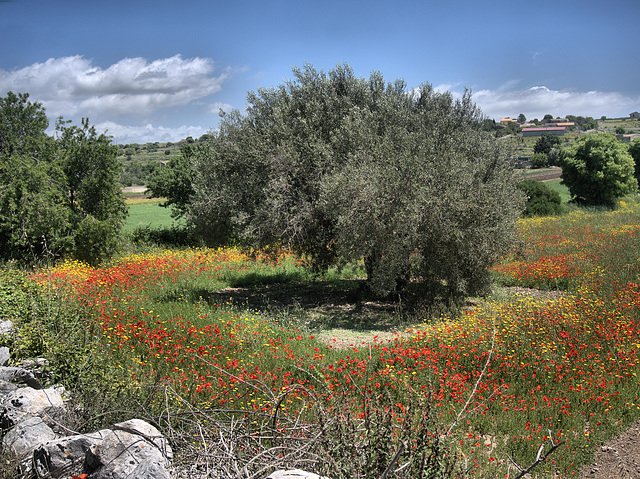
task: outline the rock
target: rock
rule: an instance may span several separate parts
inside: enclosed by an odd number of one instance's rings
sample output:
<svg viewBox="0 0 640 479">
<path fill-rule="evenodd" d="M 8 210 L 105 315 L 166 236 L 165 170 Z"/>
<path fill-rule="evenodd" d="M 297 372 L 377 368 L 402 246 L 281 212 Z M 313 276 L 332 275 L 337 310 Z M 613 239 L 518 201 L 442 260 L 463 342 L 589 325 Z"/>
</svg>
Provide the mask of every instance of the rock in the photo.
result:
<svg viewBox="0 0 640 479">
<path fill-rule="evenodd" d="M 11 451 L 19 456 L 25 456 L 31 453 L 35 449 L 45 443 L 55 440 L 57 436 L 51 428 L 39 417 L 30 416 L 17 424 L 6 433 L 2 440 L 3 448 Z"/>
<path fill-rule="evenodd" d="M 51 477 L 56 478 L 84 472 L 85 458 L 90 448 L 102 442 L 102 440 L 110 434 L 111 430 L 101 430 L 94 433 L 64 437 L 44 444 L 37 448 L 33 452 L 33 468 L 39 477 Z"/>
<path fill-rule="evenodd" d="M 1 398 L 0 421 L 0 428 L 5 429 L 9 429 L 28 416 L 38 416 L 51 426 L 55 421 L 54 419 L 64 412 L 64 404 L 61 395 L 61 388 L 50 388 L 37 390 L 30 387 L 23 387 L 10 392 Z"/>
<path fill-rule="evenodd" d="M 296 469 L 294 470 L 283 470 L 275 471 L 265 479 L 328 479 L 328 478 L 312 473 L 301 470 Z"/>
<path fill-rule="evenodd" d="M 14 330 L 14 326 L 11 320 L 0 320 L 0 335 L 7 335 L 13 332 Z"/>
<path fill-rule="evenodd" d="M 140 419 L 133 419 L 113 425 L 112 429 L 124 431 L 134 435 L 138 435 L 149 441 L 157 447 L 167 460 L 172 460 L 173 454 L 170 446 L 168 442 L 160 432 L 155 427 Z"/>
<path fill-rule="evenodd" d="M 10 359 L 10 353 L 9 348 L 5 347 L 0 347 L 0 366 L 5 366 L 9 363 Z"/>
<path fill-rule="evenodd" d="M 152 460 L 146 459 L 141 462 L 138 465 L 125 479 L 171 479 L 171 476 L 163 466 L 155 463 Z"/>
<path fill-rule="evenodd" d="M 92 471 L 90 475 L 91 479 L 124 479 L 131 475 L 141 462 L 149 461 L 163 467 L 168 466 L 169 462 L 160 450 L 152 443 L 141 436 L 120 430 L 115 430 L 108 433 L 99 444 L 91 446 L 85 457 L 85 469 Z"/>
<path fill-rule="evenodd" d="M 5 395 L 12 391 L 18 390 L 18 386 L 14 384 L 7 381 L 3 380 L 0 379 L 0 398 Z"/>
<path fill-rule="evenodd" d="M 17 382 L 21 382 L 34 389 L 42 389 L 41 384 L 31 371 L 23 368 L 13 367 L 8 367 L 0 367 L 0 380 Z"/>
</svg>

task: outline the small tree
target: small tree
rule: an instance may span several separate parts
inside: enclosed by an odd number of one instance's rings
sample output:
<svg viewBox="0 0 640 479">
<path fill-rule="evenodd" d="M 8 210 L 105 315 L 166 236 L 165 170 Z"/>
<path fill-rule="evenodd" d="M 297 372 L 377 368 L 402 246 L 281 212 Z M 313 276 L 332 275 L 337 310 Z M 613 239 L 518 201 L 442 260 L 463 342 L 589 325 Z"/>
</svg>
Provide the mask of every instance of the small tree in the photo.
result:
<svg viewBox="0 0 640 479">
<path fill-rule="evenodd" d="M 119 180 L 122 167 L 117 158 L 117 147 L 111 143 L 111 138 L 103 134 L 98 135 L 87 119 L 83 119 L 80 126 L 68 126 L 60 119 L 56 126 L 59 137 L 60 162 L 66 177 L 67 202 L 71 215 L 73 228 L 76 232 L 75 255 L 82 260 L 93 264 L 109 257 L 116 249 L 123 222 L 127 214 L 127 209 Z"/>
<path fill-rule="evenodd" d="M 526 116 L 522 113 L 521 112 L 518 116 L 517 120 L 519 124 L 524 124 L 526 121 Z"/>
<path fill-rule="evenodd" d="M 534 146 L 534 153 L 541 153 L 547 156 L 552 149 L 560 146 L 561 142 L 559 137 L 551 133 L 543 133 L 541 137 L 537 140 Z"/>
<path fill-rule="evenodd" d="M 524 214 L 526 216 L 543 216 L 556 215 L 562 212 L 561 198 L 559 193 L 551 189 L 542 182 L 531 179 L 526 179 L 519 183 L 518 187 L 527 197 L 526 208 Z"/>
<path fill-rule="evenodd" d="M 533 153 L 535 154 L 531 156 L 529 160 L 531 164 L 532 168 L 536 169 L 539 168 L 544 168 L 548 166 L 549 164 L 548 158 L 546 154 L 542 153 Z"/>
<path fill-rule="evenodd" d="M 196 152 L 201 146 L 194 143 L 186 143 L 180 149 L 180 155 L 172 157 L 166 165 L 167 166 L 157 168 L 152 172 L 147 183 L 148 192 L 155 198 L 164 198 L 167 200 L 160 206 L 172 208 L 171 217 L 178 218 L 184 216 L 190 204 L 192 196 L 194 192 L 192 185 L 193 175 L 192 165 L 194 156 Z M 169 149 L 165 151 L 169 154 Z"/>
<path fill-rule="evenodd" d="M 634 175 L 634 160 L 627 150 L 626 146 L 610 134 L 601 133 L 583 136 L 571 145 L 561 150 L 559 161 L 562 171 L 562 183 L 568 187 L 574 201 L 581 204 L 590 205 L 602 205 L 613 206 L 617 199 L 637 190 L 638 183 Z"/>
</svg>

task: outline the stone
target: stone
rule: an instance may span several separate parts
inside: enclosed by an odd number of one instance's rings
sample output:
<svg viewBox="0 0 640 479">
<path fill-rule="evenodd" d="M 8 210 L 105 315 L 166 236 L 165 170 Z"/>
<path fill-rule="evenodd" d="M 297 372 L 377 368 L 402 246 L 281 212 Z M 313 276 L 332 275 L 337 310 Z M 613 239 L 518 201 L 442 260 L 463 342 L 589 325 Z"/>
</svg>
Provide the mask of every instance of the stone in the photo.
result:
<svg viewBox="0 0 640 479">
<path fill-rule="evenodd" d="M 171 479 L 171 477 L 163 465 L 156 463 L 149 459 L 145 459 L 136 466 L 136 468 L 124 479 Z"/>
<path fill-rule="evenodd" d="M 14 332 L 14 326 L 12 321 L 8 320 L 0 320 L 0 335 L 6 335 L 10 334 Z"/>
<path fill-rule="evenodd" d="M 111 430 L 101 430 L 94 433 L 70 436 L 65 437 L 50 441 L 40 446 L 33 451 L 33 468 L 39 477 L 67 477 L 73 474 L 79 474 L 86 472 L 84 468 L 86 455 L 90 448 L 102 442 L 103 438 L 110 434 Z"/>
<path fill-rule="evenodd" d="M 108 433 L 100 443 L 90 447 L 85 456 L 85 469 L 92 471 L 90 475 L 91 479 L 123 479 L 131 475 L 140 463 L 147 460 L 162 466 L 168 466 L 169 462 L 164 455 L 155 445 L 138 434 L 134 434 L 121 430 L 115 430 Z"/>
<path fill-rule="evenodd" d="M 9 429 L 28 416 L 39 416 L 47 423 L 51 425 L 55 422 L 55 418 L 64 413 L 64 403 L 61 394 L 61 388 L 50 388 L 37 390 L 30 387 L 23 387 L 10 392 L 1 399 L 0 420 L 0 428 L 5 429 Z"/>
<path fill-rule="evenodd" d="M 21 382 L 34 389 L 43 389 L 39 381 L 32 372 L 24 368 L 20 367 L 8 367 L 0 367 L 0 380 L 17 382 Z"/>
<path fill-rule="evenodd" d="M 40 417 L 30 416 L 17 424 L 6 433 L 2 439 L 3 449 L 11 451 L 18 456 L 22 457 L 31 454 L 33 450 L 42 445 L 57 438 L 54 432 Z"/>
<path fill-rule="evenodd" d="M 169 461 L 173 459 L 173 454 L 170 445 L 164 436 L 152 425 L 140 419 L 133 419 L 113 425 L 112 429 L 124 431 L 134 435 L 138 435 L 149 441 L 156 446 L 165 457 Z"/>
<path fill-rule="evenodd" d="M 10 359 L 10 351 L 8 347 L 0 347 L 0 366 L 5 366 L 9 363 Z"/>
</svg>

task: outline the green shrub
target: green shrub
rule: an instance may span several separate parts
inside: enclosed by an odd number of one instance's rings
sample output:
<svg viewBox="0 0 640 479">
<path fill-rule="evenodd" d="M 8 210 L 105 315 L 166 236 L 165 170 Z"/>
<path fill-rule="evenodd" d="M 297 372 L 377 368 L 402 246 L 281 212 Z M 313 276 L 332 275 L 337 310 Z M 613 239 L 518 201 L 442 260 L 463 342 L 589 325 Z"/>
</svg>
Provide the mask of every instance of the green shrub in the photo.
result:
<svg viewBox="0 0 640 479">
<path fill-rule="evenodd" d="M 550 165 L 549 164 L 549 163 L 547 154 L 543 153 L 535 153 L 535 154 L 531 156 L 530 161 L 532 168 L 544 168 Z"/>
<path fill-rule="evenodd" d="M 526 194 L 528 198 L 524 215 L 528 217 L 533 216 L 543 216 L 556 215 L 562 212 L 561 198 L 559 193 L 551 189 L 539 181 L 531 179 L 526 179 L 518 184 L 518 188 Z"/>
</svg>

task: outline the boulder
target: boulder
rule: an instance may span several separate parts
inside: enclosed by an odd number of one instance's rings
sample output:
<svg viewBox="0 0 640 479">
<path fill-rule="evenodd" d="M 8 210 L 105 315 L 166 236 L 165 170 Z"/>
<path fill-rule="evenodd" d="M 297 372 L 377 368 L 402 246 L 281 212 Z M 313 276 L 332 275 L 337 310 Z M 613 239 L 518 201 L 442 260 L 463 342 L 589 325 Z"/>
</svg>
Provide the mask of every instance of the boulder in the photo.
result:
<svg viewBox="0 0 640 479">
<path fill-rule="evenodd" d="M 9 363 L 10 359 L 10 352 L 9 348 L 5 347 L 0 347 L 0 366 L 5 366 Z"/>
<path fill-rule="evenodd" d="M 109 431 L 100 443 L 90 447 L 86 454 L 85 461 L 85 471 L 92 471 L 90 475 L 91 479 L 124 479 L 130 476 L 142 461 L 148 461 L 162 467 L 168 466 L 169 462 L 163 453 L 151 442 L 139 435 L 120 430 Z"/>
<path fill-rule="evenodd" d="M 63 437 L 49 442 L 40 446 L 33 451 L 33 467 L 38 477 L 50 477 L 57 478 L 85 472 L 84 468 L 86 456 L 91 447 L 101 443 L 103 439 L 112 432 L 109 430 L 101 430 L 93 433 Z"/>
<path fill-rule="evenodd" d="M 30 387 L 23 387 L 10 392 L 1 398 L 0 421 L 0 428 L 5 429 L 9 429 L 28 416 L 38 416 L 51 426 L 55 422 L 55 418 L 64 413 L 64 405 L 61 393 L 62 388 L 51 387 L 51 388 L 37 390 Z"/>
<path fill-rule="evenodd" d="M 0 380 L 6 381 L 19 382 L 25 383 L 29 387 L 36 389 L 43 389 L 38 379 L 34 376 L 33 372 L 21 367 L 4 367 L 0 367 Z"/>
<path fill-rule="evenodd" d="M 14 326 L 12 321 L 8 320 L 0 320 L 0 335 L 6 335 L 10 334 L 14 332 Z"/>
<path fill-rule="evenodd" d="M 57 437 L 53 430 L 39 417 L 30 416 L 17 424 L 6 433 L 2 440 L 3 448 L 11 451 L 18 456 L 22 457 L 28 455 L 35 449 L 43 444 L 56 439 Z"/>
<path fill-rule="evenodd" d="M 118 430 L 127 432 L 131 434 L 137 435 L 142 437 L 156 446 L 166 459 L 170 461 L 173 459 L 173 454 L 170 445 L 164 436 L 152 425 L 140 419 L 133 419 L 113 425 L 112 429 L 116 431 Z"/>
<path fill-rule="evenodd" d="M 145 459 L 136 466 L 136 468 L 124 479 L 171 479 L 170 475 L 162 465 L 155 463 L 149 459 Z"/>
</svg>

